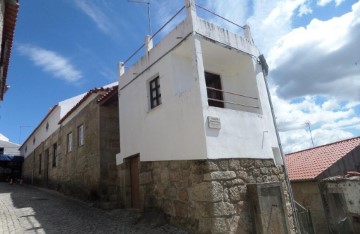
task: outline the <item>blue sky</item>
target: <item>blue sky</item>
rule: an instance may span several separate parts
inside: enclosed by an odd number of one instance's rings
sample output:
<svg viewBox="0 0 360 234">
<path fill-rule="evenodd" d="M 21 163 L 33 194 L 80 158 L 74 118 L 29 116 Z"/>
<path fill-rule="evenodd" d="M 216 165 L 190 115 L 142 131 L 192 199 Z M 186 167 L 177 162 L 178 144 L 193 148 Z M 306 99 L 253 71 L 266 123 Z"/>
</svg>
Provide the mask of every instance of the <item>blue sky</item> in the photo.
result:
<svg viewBox="0 0 360 234">
<path fill-rule="evenodd" d="M 360 49 L 356 42 L 360 41 L 360 2 L 350 0 L 321 0 L 317 1 L 299 0 L 270 1 L 256 0 L 198 0 L 197 3 L 241 25 L 249 24 L 257 47 L 265 54 L 270 66 L 269 79 L 282 141 L 286 152 L 294 151 L 310 147 L 310 138 L 304 123 L 310 120 L 315 144 L 319 145 L 360 135 Z M 14 142 L 21 144 L 47 113 L 52 106 L 61 101 L 85 92 L 91 89 L 117 81 L 117 63 L 124 60 L 143 43 L 148 30 L 147 11 L 147 4 L 131 3 L 125 0 L 59 0 L 55 1 L 33 0 L 20 0 L 20 6 L 7 81 L 11 87 L 5 95 L 4 101 L 0 105 L 0 132 Z M 153 33 L 184 4 L 184 0 L 151 0 L 150 7 L 152 29 Z M 201 15 L 216 23 L 222 22 L 198 9 Z M 231 26 L 233 30 L 239 30 Z"/>
</svg>

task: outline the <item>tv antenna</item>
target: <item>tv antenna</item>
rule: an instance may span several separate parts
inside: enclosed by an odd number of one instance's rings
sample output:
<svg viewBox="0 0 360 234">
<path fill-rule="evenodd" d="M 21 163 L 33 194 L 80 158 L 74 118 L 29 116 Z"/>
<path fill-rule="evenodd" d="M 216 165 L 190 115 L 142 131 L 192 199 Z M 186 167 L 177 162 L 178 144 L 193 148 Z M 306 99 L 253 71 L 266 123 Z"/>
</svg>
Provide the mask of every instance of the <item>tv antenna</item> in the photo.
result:
<svg viewBox="0 0 360 234">
<path fill-rule="evenodd" d="M 310 121 L 306 121 L 305 124 L 308 128 L 309 129 L 309 133 L 311 138 L 312 146 L 315 147 L 312 135 L 311 126 L 311 122 Z"/>
<path fill-rule="evenodd" d="M 145 1 L 137 0 L 128 0 L 128 2 L 137 3 L 143 4 L 147 4 L 147 8 L 148 20 L 148 25 L 149 35 L 152 35 L 151 23 L 150 10 L 150 0 L 143 0 Z"/>
</svg>

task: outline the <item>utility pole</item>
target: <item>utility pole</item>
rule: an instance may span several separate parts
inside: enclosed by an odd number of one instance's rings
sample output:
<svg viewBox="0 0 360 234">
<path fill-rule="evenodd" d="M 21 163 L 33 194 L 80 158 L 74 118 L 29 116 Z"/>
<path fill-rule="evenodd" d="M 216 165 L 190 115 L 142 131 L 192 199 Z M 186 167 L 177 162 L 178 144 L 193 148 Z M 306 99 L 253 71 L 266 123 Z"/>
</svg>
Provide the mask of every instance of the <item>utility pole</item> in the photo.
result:
<svg viewBox="0 0 360 234">
<path fill-rule="evenodd" d="M 311 122 L 310 121 L 306 121 L 305 124 L 308 128 L 309 130 L 310 135 L 313 148 L 314 147 L 315 147 L 312 135 L 311 126 Z"/>
</svg>

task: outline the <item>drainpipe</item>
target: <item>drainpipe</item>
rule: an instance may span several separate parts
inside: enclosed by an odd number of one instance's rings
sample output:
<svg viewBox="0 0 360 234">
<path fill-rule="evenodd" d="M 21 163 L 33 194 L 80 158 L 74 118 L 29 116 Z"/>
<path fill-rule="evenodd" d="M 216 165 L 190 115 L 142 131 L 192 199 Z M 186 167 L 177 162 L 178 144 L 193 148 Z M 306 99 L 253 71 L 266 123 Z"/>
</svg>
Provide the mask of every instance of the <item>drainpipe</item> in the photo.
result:
<svg viewBox="0 0 360 234">
<path fill-rule="evenodd" d="M 285 163 L 285 159 L 279 134 L 277 124 L 275 118 L 274 110 L 272 102 L 268 84 L 266 77 L 267 73 L 265 67 L 267 67 L 267 63 L 266 65 L 261 62 L 264 78 L 266 89 L 270 106 L 273 122 L 275 128 L 276 136 L 278 141 L 280 153 L 284 166 L 285 180 L 288 187 L 288 191 L 290 199 L 290 201 L 293 211 L 293 215 L 295 228 L 295 232 L 297 233 L 301 233 L 300 226 L 298 220 L 298 215 L 297 210 L 295 204 L 295 199 L 294 199 L 292 190 L 288 175 L 288 172 Z M 264 55 L 259 55 L 262 56 Z M 265 58 L 264 61 L 265 63 Z"/>
</svg>

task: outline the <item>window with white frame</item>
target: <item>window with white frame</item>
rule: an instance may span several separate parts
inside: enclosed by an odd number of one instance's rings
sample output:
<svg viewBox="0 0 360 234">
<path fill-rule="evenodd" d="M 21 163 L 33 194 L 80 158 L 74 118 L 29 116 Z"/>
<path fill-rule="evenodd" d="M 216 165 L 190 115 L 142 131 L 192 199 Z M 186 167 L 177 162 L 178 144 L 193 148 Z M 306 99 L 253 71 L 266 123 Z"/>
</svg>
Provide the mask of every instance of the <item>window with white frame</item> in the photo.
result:
<svg viewBox="0 0 360 234">
<path fill-rule="evenodd" d="M 78 125 L 77 133 L 78 131 L 78 146 L 80 146 L 84 145 L 84 126 L 82 123 L 79 127 Z"/>
<path fill-rule="evenodd" d="M 72 132 L 70 132 L 69 134 L 68 132 L 67 139 L 67 151 L 68 153 L 72 151 Z"/>
</svg>

